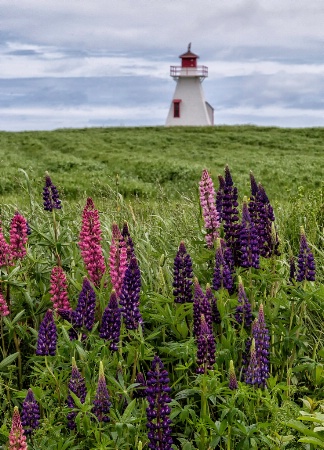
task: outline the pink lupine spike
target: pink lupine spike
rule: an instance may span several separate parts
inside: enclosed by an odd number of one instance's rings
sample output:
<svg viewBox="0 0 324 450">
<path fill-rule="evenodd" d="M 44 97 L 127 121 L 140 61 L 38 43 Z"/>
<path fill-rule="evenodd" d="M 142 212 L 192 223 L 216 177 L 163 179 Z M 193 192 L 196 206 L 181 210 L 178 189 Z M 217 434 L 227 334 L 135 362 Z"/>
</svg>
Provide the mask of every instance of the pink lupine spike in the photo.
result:
<svg viewBox="0 0 324 450">
<path fill-rule="evenodd" d="M 5 238 L 2 231 L 1 222 L 0 223 L 0 267 L 5 266 L 12 265 L 12 259 L 10 249 L 10 247 Z"/>
<path fill-rule="evenodd" d="M 17 406 L 15 406 L 14 409 L 12 420 L 12 427 L 9 436 L 9 450 L 26 450 L 28 449 L 26 440 L 26 436 L 24 435 L 24 431 L 21 422 L 19 411 Z"/>
<path fill-rule="evenodd" d="M 28 238 L 28 234 L 27 222 L 25 218 L 20 214 L 17 211 L 11 221 L 10 234 L 10 247 L 11 257 L 16 260 L 19 259 L 23 259 L 26 255 L 26 245 Z"/>
<path fill-rule="evenodd" d="M 109 261 L 111 282 L 114 290 L 115 290 L 117 297 L 119 297 L 121 293 L 122 286 L 125 274 L 128 266 L 127 255 L 127 246 L 125 240 L 120 231 L 116 223 L 112 224 L 112 240 L 110 248 L 110 252 Z"/>
<path fill-rule="evenodd" d="M 98 210 L 95 207 L 92 199 L 88 197 L 82 216 L 82 224 L 79 239 L 79 245 L 84 263 L 89 274 L 90 279 L 96 287 L 99 287 L 102 278 L 106 270 L 102 247 L 100 243 L 102 239 L 101 234 L 101 229 Z"/>
<path fill-rule="evenodd" d="M 1 292 L 0 294 L 0 317 L 6 316 L 10 314 L 10 312 L 6 301 Z"/>
<path fill-rule="evenodd" d="M 52 270 L 50 281 L 51 290 L 50 288 L 51 299 L 54 309 L 72 310 L 71 306 L 69 302 L 67 290 L 67 281 L 66 276 L 61 266 L 55 266 Z"/>
<path fill-rule="evenodd" d="M 200 201 L 204 223 L 207 233 L 205 237 L 208 248 L 212 248 L 214 243 L 219 235 L 218 230 L 220 226 L 219 215 L 216 208 L 215 191 L 214 187 L 213 182 L 207 170 L 205 168 L 202 173 L 201 179 L 199 183 Z"/>
</svg>

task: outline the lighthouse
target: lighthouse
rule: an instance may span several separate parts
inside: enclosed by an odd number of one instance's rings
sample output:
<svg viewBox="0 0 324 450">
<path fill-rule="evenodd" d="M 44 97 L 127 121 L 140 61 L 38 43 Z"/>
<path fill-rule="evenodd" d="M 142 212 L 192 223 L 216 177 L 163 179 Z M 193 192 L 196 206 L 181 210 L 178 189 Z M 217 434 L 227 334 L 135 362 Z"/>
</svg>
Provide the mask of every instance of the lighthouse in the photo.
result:
<svg viewBox="0 0 324 450">
<path fill-rule="evenodd" d="M 209 103 L 205 101 L 202 85 L 203 80 L 208 76 L 208 67 L 204 66 L 198 66 L 197 61 L 199 57 L 191 51 L 191 44 L 189 44 L 187 51 L 179 56 L 181 60 L 181 66 L 170 66 L 170 76 L 177 82 L 176 87 L 167 118 L 166 122 L 166 126 L 204 126 L 213 125 L 214 121 L 214 109 Z"/>
</svg>

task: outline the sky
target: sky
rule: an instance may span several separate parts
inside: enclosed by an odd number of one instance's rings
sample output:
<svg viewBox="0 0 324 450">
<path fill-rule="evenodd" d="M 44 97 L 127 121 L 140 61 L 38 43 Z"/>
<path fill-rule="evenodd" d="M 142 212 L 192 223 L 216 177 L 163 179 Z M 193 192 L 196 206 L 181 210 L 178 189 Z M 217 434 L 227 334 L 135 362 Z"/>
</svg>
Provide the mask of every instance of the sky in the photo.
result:
<svg viewBox="0 0 324 450">
<path fill-rule="evenodd" d="M 0 130 L 14 131 L 113 126 L 145 126 L 164 125 L 175 88 L 175 82 L 169 75 L 171 65 L 180 65 L 179 55 L 186 51 L 190 41 L 192 51 L 200 56 L 199 64 L 208 66 L 210 76 L 202 83 L 206 99 L 215 109 L 215 124 L 250 124 L 286 127 L 324 126 L 324 0 L 67 0 L 0 0 Z"/>
</svg>

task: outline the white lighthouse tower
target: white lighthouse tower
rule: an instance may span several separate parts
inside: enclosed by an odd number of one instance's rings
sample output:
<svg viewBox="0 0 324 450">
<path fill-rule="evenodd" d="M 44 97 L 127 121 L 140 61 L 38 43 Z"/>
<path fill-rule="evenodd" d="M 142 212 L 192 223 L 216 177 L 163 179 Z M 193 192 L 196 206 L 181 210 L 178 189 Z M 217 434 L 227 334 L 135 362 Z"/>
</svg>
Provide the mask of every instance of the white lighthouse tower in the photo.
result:
<svg viewBox="0 0 324 450">
<path fill-rule="evenodd" d="M 205 101 L 202 85 L 202 81 L 208 76 L 208 66 L 197 66 L 197 60 L 199 56 L 191 52 L 191 44 L 189 44 L 186 52 L 179 56 L 181 59 L 181 66 L 170 66 L 170 74 L 177 83 L 175 91 L 166 121 L 166 126 L 204 126 L 213 125 L 214 121 L 214 109 L 209 103 Z"/>
</svg>

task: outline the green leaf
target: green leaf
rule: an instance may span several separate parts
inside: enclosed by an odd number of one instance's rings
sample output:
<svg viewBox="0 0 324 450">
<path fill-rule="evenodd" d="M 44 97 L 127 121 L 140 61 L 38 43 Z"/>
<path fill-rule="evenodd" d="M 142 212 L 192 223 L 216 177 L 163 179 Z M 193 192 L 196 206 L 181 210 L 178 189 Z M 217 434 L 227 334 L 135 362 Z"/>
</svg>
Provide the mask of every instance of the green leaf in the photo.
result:
<svg viewBox="0 0 324 450">
<path fill-rule="evenodd" d="M 324 448 L 324 441 L 314 437 L 301 437 L 298 442 L 301 442 L 315 445 L 316 447 L 314 448 Z"/>
<path fill-rule="evenodd" d="M 0 366 L 0 370 L 2 370 L 9 365 L 18 357 L 19 353 L 20 352 L 13 353 L 15 354 L 10 355 L 1 361 Z"/>
</svg>

